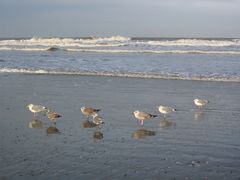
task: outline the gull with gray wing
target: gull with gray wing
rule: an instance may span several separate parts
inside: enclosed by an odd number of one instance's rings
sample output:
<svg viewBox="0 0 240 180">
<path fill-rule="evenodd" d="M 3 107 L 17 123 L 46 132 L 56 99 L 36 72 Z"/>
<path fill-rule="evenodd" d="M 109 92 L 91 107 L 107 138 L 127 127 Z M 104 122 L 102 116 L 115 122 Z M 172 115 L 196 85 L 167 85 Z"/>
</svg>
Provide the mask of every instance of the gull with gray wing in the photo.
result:
<svg viewBox="0 0 240 180">
<path fill-rule="evenodd" d="M 37 113 L 44 112 L 46 113 L 47 112 L 47 108 L 43 106 L 39 105 L 30 104 L 26 106 L 29 110 L 30 111 L 34 113 L 34 116 L 38 115 L 37 114 Z"/>
<path fill-rule="evenodd" d="M 100 110 L 101 109 L 97 109 L 90 107 L 81 107 L 80 111 L 81 111 L 83 115 L 87 116 L 88 119 L 89 117 L 94 115 L 98 113 Z"/>
<path fill-rule="evenodd" d="M 198 99 L 194 99 L 194 104 L 198 107 L 202 108 L 204 106 L 209 103 L 209 101 L 204 99 L 200 99 L 196 98 Z"/>
<path fill-rule="evenodd" d="M 143 125 L 145 120 L 148 120 L 152 118 L 157 117 L 157 115 L 154 115 L 149 113 L 143 112 L 141 112 L 137 110 L 133 112 L 133 114 L 137 120 L 138 119 L 140 122 L 141 120 L 141 125 Z"/>
<path fill-rule="evenodd" d="M 166 115 L 171 113 L 177 110 L 171 107 L 165 106 L 160 105 L 158 108 L 159 112 L 164 115 L 164 119 L 166 116 Z"/>
</svg>

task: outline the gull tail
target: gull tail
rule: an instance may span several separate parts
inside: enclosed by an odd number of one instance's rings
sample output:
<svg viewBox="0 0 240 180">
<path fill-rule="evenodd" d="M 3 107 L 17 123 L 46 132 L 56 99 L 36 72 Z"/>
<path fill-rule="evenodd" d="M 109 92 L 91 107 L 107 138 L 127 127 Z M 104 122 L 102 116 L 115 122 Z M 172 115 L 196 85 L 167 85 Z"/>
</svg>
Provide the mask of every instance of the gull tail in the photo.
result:
<svg viewBox="0 0 240 180">
<path fill-rule="evenodd" d="M 149 115 L 152 117 L 150 118 L 154 118 L 158 116 L 156 115 L 151 115 L 153 114 Z"/>
<path fill-rule="evenodd" d="M 96 113 L 97 112 L 101 111 L 101 109 L 96 109 Z"/>
</svg>

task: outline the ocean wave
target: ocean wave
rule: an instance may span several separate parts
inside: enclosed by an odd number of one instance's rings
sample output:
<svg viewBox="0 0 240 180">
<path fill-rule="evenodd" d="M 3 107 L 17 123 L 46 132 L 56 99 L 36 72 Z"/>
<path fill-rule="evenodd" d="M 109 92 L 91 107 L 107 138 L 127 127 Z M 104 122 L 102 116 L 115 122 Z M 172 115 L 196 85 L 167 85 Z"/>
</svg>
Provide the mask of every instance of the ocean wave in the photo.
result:
<svg viewBox="0 0 240 180">
<path fill-rule="evenodd" d="M 150 46 L 180 46 L 203 47 L 240 47 L 240 39 L 187 39 L 189 38 L 183 39 L 176 39 L 146 38 L 134 38 L 119 36 L 114 36 L 110 37 L 102 37 L 80 38 L 36 38 L 36 37 L 29 39 L 18 39 L 0 40 L 0 46 L 45 46 L 50 47 L 54 46 L 61 47 L 85 47 L 118 46 L 143 46 L 141 47 Z"/>
<path fill-rule="evenodd" d="M 202 46 L 217 47 L 234 46 L 240 46 L 240 41 L 239 39 L 225 40 L 214 40 L 208 39 L 210 40 L 204 39 L 179 39 L 177 40 L 173 40 L 155 41 L 148 41 L 147 44 L 157 46 L 198 46 L 196 47 Z"/>
<path fill-rule="evenodd" d="M 201 75 L 185 76 L 174 74 L 163 74 L 149 73 L 125 72 L 105 72 L 85 71 L 62 71 L 35 69 L 28 69 L 20 68 L 22 69 L 14 68 L 0 68 L 0 73 L 19 73 L 26 74 L 47 75 L 72 75 L 93 76 L 100 76 L 115 77 L 136 78 L 142 78 L 157 79 L 178 80 L 186 80 L 207 81 L 212 81 L 233 82 L 240 82 L 240 77 L 236 77 L 216 76 L 205 76 Z"/>
<path fill-rule="evenodd" d="M 0 51 L 47 51 L 52 47 L 48 48 L 44 47 L 38 48 L 40 47 L 36 48 L 38 47 L 28 47 L 30 48 L 22 47 L 23 48 L 19 47 L 0 47 Z"/>
<path fill-rule="evenodd" d="M 81 38 L 77 39 L 73 38 L 36 38 L 36 37 L 29 39 L 20 39 L 14 40 L 16 39 L 4 40 L 0 40 L 0 46 L 62 46 L 60 47 L 74 46 L 114 46 L 116 43 L 122 45 L 121 41 L 122 42 L 128 41 L 132 38 L 130 38 L 119 36 L 111 36 L 113 37 L 105 38 L 99 38 L 95 37 L 89 38 Z"/>
<path fill-rule="evenodd" d="M 90 39 L 97 41 L 129 41 L 132 39 L 129 37 L 119 36 L 105 37 L 94 37 L 94 36 Z"/>
<path fill-rule="evenodd" d="M 53 51 L 51 52 L 57 51 L 62 49 L 55 47 L 51 47 L 46 50 L 48 51 Z"/>
<path fill-rule="evenodd" d="M 225 55 L 240 55 L 240 51 L 210 51 L 204 50 L 206 51 L 200 50 L 142 50 L 122 49 L 101 49 L 81 48 L 68 48 L 48 47 L 0 47 L 0 51 L 31 51 L 35 52 L 40 51 L 48 51 L 52 52 L 62 50 L 62 51 L 73 52 L 85 52 L 104 53 L 137 53 L 142 54 L 140 53 L 159 54 L 206 54 Z"/>
<path fill-rule="evenodd" d="M 240 51 L 209 51 L 191 50 L 134 50 L 116 49 L 79 49 L 69 48 L 65 50 L 71 52 L 89 52 L 106 53 L 145 53 L 162 54 L 217 54 L 234 55 L 240 55 Z"/>
</svg>

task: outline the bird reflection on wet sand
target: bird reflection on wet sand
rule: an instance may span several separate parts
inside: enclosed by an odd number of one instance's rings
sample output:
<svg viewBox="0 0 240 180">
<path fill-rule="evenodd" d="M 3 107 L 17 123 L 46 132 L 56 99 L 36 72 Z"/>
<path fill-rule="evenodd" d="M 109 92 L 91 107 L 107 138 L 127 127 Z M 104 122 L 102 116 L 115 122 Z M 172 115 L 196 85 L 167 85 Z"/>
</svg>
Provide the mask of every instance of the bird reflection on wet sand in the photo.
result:
<svg viewBox="0 0 240 180">
<path fill-rule="evenodd" d="M 103 139 L 103 134 L 100 130 L 100 125 L 98 125 L 92 121 L 86 120 L 82 120 L 81 123 L 82 128 L 96 128 L 92 136 L 93 140 L 93 142 L 97 142 L 95 141 L 99 140 Z"/>
<path fill-rule="evenodd" d="M 37 119 L 33 119 L 35 120 L 30 121 L 28 125 L 29 128 L 43 128 L 43 122 Z"/>
<path fill-rule="evenodd" d="M 60 133 L 59 129 L 54 126 L 51 126 L 46 129 L 48 130 L 46 130 L 48 135 L 51 134 L 59 134 Z"/>
<path fill-rule="evenodd" d="M 132 134 L 132 137 L 135 139 L 141 139 L 145 138 L 149 136 L 153 136 L 157 134 L 155 133 L 157 132 L 148 130 L 145 128 L 141 128 L 137 130 Z"/>
<path fill-rule="evenodd" d="M 97 126 L 96 124 L 91 121 L 86 120 L 82 120 L 81 122 L 81 126 L 84 128 L 93 128 Z"/>
<path fill-rule="evenodd" d="M 176 124 L 176 123 L 165 119 L 161 119 L 159 122 L 159 127 L 163 128 L 168 127 L 175 126 Z"/>
<path fill-rule="evenodd" d="M 103 133 L 101 132 L 100 131 L 97 127 L 97 130 L 94 132 L 93 137 L 94 142 L 97 142 L 95 141 L 99 140 L 103 139 Z"/>
<path fill-rule="evenodd" d="M 202 111 L 198 111 L 194 112 L 194 119 L 197 120 L 202 120 L 204 117 L 204 112 Z"/>
</svg>

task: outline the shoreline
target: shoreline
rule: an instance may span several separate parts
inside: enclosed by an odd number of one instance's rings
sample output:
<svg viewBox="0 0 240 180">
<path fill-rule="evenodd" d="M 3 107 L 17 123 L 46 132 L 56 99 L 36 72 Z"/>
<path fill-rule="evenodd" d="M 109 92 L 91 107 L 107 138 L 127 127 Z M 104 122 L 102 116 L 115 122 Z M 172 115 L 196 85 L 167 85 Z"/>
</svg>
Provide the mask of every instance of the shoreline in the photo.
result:
<svg viewBox="0 0 240 180">
<path fill-rule="evenodd" d="M 131 73 L 124 73 L 104 72 L 92 72 L 86 71 L 78 72 L 58 71 L 39 70 L 33 71 L 35 70 L 21 69 L 11 69 L 5 68 L 0 70 L 0 75 L 2 74 L 9 75 L 13 74 L 30 75 L 47 75 L 52 76 L 50 75 L 63 76 L 86 76 L 103 77 L 107 77 L 126 78 L 130 78 L 149 79 L 170 80 L 192 81 L 213 82 L 227 82 L 240 83 L 240 77 L 237 79 L 216 77 L 218 78 L 210 77 L 180 77 L 176 75 L 169 76 L 157 74 Z"/>
</svg>

